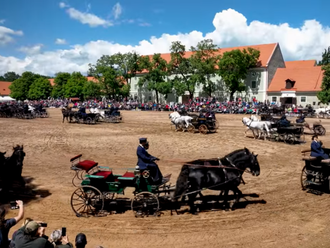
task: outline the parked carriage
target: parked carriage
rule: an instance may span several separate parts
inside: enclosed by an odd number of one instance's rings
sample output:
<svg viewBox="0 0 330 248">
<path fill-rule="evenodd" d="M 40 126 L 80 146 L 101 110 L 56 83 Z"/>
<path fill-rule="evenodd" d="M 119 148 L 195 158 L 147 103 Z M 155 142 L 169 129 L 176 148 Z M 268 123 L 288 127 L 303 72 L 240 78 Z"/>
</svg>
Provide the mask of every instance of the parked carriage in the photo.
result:
<svg viewBox="0 0 330 248">
<path fill-rule="evenodd" d="M 305 164 L 302 170 L 301 177 L 301 185 L 303 190 L 308 190 L 313 193 L 320 194 L 323 192 L 330 192 L 330 159 L 321 159 L 314 157 L 309 156 L 311 150 L 302 150 L 302 159 L 305 163 Z M 325 153 L 330 154 L 330 149 L 323 149 Z"/>
</svg>

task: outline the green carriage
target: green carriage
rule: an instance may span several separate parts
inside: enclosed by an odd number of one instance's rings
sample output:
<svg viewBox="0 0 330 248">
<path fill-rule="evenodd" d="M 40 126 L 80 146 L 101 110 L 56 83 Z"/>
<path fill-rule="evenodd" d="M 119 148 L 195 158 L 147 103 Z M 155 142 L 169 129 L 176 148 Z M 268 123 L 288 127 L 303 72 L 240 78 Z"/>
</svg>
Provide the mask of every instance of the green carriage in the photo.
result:
<svg viewBox="0 0 330 248">
<path fill-rule="evenodd" d="M 122 213 L 130 209 L 133 211 L 136 217 L 142 217 L 152 215 L 157 215 L 163 206 L 170 202 L 170 194 L 174 189 L 169 183 L 171 174 L 164 176 L 162 183 L 158 185 L 153 184 L 148 170 L 139 170 L 139 168 L 129 168 L 122 174 L 114 174 L 112 169 L 108 167 L 99 166 L 97 162 L 90 160 L 81 160 L 82 154 L 74 157 L 70 160 L 71 164 L 71 169 L 75 171 L 75 175 L 72 181 L 73 185 L 77 187 L 71 197 L 71 206 L 77 217 L 88 216 L 95 216 L 114 212 L 118 213 Z M 132 189 L 133 199 L 125 197 L 125 190 L 128 188 Z"/>
</svg>

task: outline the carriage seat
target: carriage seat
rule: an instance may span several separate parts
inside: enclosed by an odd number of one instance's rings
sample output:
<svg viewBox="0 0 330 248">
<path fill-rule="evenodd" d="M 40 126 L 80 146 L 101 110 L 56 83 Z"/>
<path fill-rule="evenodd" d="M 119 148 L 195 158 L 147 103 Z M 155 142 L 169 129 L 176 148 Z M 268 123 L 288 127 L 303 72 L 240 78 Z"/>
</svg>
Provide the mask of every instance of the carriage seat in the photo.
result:
<svg viewBox="0 0 330 248">
<path fill-rule="evenodd" d="M 301 151 L 303 158 L 302 156 L 302 160 L 309 161 L 313 161 L 317 160 L 317 157 L 314 157 L 310 156 L 310 154 L 311 150 L 309 149 L 305 149 L 307 150 L 303 150 Z M 321 164 L 322 163 L 330 164 L 330 159 L 325 159 L 321 160 Z"/>
<path fill-rule="evenodd" d="M 70 159 L 71 164 L 72 162 L 72 167 L 75 171 L 76 168 L 82 170 L 86 171 L 87 173 L 92 169 L 98 165 L 98 163 L 94 161 L 90 160 L 86 160 L 80 161 L 82 154 L 80 154 Z"/>
</svg>

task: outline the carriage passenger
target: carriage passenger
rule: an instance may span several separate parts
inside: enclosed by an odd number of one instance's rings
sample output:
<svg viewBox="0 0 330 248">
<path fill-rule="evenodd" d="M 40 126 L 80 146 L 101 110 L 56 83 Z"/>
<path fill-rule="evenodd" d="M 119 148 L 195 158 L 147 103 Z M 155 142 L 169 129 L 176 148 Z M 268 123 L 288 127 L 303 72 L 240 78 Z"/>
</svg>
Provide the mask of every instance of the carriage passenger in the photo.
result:
<svg viewBox="0 0 330 248">
<path fill-rule="evenodd" d="M 329 155 L 325 153 L 323 149 L 322 148 L 323 142 L 318 140 L 318 136 L 317 135 L 313 135 L 312 138 L 311 148 L 311 152 L 310 156 L 325 159 L 329 159 Z"/>
<path fill-rule="evenodd" d="M 146 138 L 139 138 L 140 144 L 137 149 L 137 155 L 138 159 L 137 166 L 138 164 L 140 170 L 150 170 L 150 174 L 152 179 L 155 184 L 160 184 L 162 181 L 163 176 L 159 169 L 158 165 L 154 162 L 160 159 L 155 157 L 154 157 L 149 154 L 148 152 L 149 144 Z"/>
</svg>

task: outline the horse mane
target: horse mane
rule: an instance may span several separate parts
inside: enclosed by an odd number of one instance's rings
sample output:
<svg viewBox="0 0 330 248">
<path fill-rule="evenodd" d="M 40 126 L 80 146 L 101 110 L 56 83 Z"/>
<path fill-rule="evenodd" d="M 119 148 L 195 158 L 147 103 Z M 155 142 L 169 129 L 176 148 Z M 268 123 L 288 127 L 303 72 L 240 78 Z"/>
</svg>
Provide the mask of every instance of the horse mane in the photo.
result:
<svg viewBox="0 0 330 248">
<path fill-rule="evenodd" d="M 23 145 L 21 146 L 17 144 L 14 148 L 13 146 L 13 150 L 15 151 L 18 150 L 23 149 Z"/>
</svg>

